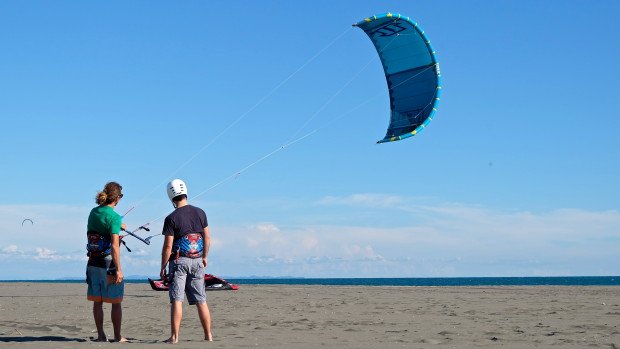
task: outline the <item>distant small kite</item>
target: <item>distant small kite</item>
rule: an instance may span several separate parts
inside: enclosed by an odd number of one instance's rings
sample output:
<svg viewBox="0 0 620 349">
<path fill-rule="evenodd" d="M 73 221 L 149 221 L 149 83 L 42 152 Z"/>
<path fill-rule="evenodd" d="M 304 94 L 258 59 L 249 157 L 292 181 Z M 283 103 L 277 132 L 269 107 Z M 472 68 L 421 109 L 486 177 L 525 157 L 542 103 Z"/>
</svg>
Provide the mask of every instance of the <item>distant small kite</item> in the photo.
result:
<svg viewBox="0 0 620 349">
<path fill-rule="evenodd" d="M 24 226 L 24 224 L 27 220 L 28 221 L 33 225 L 34 223 L 32 220 L 27 218 L 28 219 L 24 219 L 22 222 L 22 226 Z"/>
</svg>

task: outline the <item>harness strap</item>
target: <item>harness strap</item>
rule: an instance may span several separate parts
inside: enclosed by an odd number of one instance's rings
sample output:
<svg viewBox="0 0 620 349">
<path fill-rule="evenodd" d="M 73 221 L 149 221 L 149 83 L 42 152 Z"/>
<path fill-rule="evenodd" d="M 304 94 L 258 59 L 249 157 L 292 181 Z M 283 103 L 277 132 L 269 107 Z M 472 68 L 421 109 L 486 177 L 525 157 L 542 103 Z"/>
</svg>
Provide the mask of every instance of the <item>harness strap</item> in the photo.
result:
<svg viewBox="0 0 620 349">
<path fill-rule="evenodd" d="M 87 252 L 87 256 L 92 257 L 106 257 L 111 254 L 111 238 L 109 235 L 105 235 L 95 231 L 87 231 L 87 238 L 88 242 L 86 246 Z"/>
</svg>

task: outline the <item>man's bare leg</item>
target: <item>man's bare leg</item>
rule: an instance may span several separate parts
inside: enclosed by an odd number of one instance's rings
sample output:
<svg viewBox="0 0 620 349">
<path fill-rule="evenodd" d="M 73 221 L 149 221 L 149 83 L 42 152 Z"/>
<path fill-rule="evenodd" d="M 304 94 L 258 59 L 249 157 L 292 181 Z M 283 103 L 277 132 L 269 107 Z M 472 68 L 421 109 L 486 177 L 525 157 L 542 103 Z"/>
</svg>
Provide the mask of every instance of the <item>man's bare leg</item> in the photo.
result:
<svg viewBox="0 0 620 349">
<path fill-rule="evenodd" d="M 172 301 L 171 304 L 171 334 L 170 338 L 165 342 L 169 343 L 174 344 L 178 343 L 180 326 L 182 318 L 182 301 Z"/>
<path fill-rule="evenodd" d="M 107 341 L 107 338 L 103 328 L 104 314 L 102 304 L 103 306 L 103 302 L 95 302 L 97 301 L 93 302 L 93 315 L 98 335 L 96 341 Z"/>
<path fill-rule="evenodd" d="M 203 329 L 205 337 L 205 340 L 209 341 L 213 340 L 211 329 L 211 318 L 209 309 L 207 303 L 199 303 L 196 304 L 199 316 Z"/>
</svg>

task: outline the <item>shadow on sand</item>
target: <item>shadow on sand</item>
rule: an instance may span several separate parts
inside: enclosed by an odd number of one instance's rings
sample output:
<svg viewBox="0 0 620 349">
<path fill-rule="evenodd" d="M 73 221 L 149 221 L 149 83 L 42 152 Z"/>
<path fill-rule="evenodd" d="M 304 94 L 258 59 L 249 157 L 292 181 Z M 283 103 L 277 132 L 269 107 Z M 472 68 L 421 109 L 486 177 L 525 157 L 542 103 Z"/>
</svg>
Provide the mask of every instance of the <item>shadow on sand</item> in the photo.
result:
<svg viewBox="0 0 620 349">
<path fill-rule="evenodd" d="M 88 340 L 81 338 L 70 338 L 59 336 L 18 336 L 8 337 L 0 336 L 0 342 L 85 342 Z"/>
</svg>

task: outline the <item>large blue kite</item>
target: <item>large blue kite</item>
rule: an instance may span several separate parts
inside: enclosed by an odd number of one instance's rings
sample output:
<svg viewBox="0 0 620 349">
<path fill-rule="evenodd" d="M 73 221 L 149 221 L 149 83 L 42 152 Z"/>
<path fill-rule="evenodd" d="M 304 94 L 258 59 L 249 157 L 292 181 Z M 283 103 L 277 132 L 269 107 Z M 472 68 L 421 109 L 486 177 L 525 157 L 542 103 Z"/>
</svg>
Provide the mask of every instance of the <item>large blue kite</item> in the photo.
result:
<svg viewBox="0 0 620 349">
<path fill-rule="evenodd" d="M 383 66 L 389 91 L 391 115 L 390 122 L 386 135 L 379 143 L 395 141 L 413 136 L 422 131 L 431 120 L 440 96 L 440 72 L 434 51 L 428 39 L 418 25 L 409 18 L 395 13 L 387 13 L 368 18 L 353 25 L 363 29 L 375 46 Z"/>
</svg>

